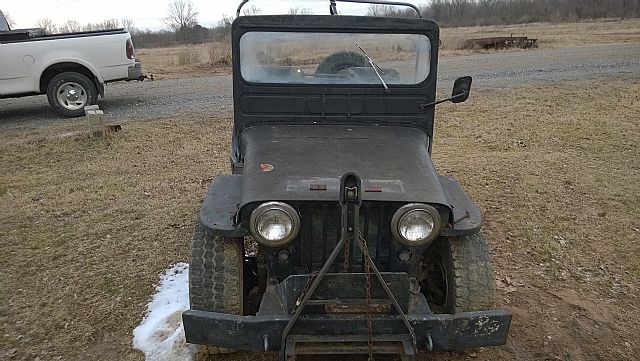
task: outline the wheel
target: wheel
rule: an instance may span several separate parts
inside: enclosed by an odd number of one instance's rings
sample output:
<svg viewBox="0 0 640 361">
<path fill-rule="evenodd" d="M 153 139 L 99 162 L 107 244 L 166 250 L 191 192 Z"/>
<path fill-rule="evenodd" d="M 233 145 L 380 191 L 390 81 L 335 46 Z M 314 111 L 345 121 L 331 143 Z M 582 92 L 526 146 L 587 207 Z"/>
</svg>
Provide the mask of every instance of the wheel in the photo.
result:
<svg viewBox="0 0 640 361">
<path fill-rule="evenodd" d="M 239 315 L 243 315 L 243 269 L 244 255 L 242 238 L 226 238 L 213 235 L 198 221 L 195 227 L 192 243 L 192 254 L 189 273 L 189 293 L 191 309 Z M 197 348 L 200 353 L 214 354 L 235 352 L 228 348 L 202 345 Z"/>
<path fill-rule="evenodd" d="M 353 67 L 365 67 L 370 65 L 364 55 L 350 51 L 340 51 L 327 56 L 318 66 L 315 73 L 318 74 L 336 74 L 341 71 Z"/>
<path fill-rule="evenodd" d="M 490 250 L 483 234 L 479 233 L 473 235 L 438 239 L 425 253 L 425 267 L 421 284 L 424 293 L 431 306 L 437 311 L 453 314 L 457 313 L 492 309 L 495 304 L 496 291 L 495 270 Z"/>
<path fill-rule="evenodd" d="M 47 93 L 48 101 L 55 111 L 64 116 L 69 117 L 76 117 L 85 115 L 84 106 L 93 105 L 97 103 L 98 93 L 96 86 L 91 79 L 82 74 L 74 72 L 65 72 L 54 76 L 48 84 Z"/>
</svg>

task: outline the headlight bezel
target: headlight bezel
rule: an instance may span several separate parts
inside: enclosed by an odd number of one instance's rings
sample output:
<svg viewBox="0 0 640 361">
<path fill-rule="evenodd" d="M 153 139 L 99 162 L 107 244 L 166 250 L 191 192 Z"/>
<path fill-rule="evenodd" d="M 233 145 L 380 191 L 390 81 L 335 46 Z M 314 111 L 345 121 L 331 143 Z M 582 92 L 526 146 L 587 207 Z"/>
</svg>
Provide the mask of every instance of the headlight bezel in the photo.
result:
<svg viewBox="0 0 640 361">
<path fill-rule="evenodd" d="M 273 201 L 271 202 L 266 202 L 261 204 L 251 212 L 249 223 L 249 230 L 253 238 L 259 243 L 265 246 L 274 248 L 281 247 L 289 243 L 298 236 L 300 228 L 300 217 L 297 211 L 291 206 L 285 203 Z M 292 225 L 291 230 L 287 236 L 277 241 L 267 239 L 259 233 L 257 223 L 262 215 L 263 215 L 267 212 L 273 210 L 281 211 L 286 214 L 291 220 Z"/>
<path fill-rule="evenodd" d="M 399 208 L 392 217 L 391 226 L 391 230 L 394 238 L 404 245 L 411 247 L 424 246 L 429 244 L 439 236 L 442 228 L 442 223 L 440 214 L 436 208 L 428 204 L 416 203 L 410 203 L 412 204 L 407 204 Z M 401 234 L 400 229 L 401 224 L 400 223 L 405 216 L 416 211 L 426 212 L 433 220 L 433 228 L 427 237 L 417 241 L 412 241 L 407 239 Z"/>
</svg>

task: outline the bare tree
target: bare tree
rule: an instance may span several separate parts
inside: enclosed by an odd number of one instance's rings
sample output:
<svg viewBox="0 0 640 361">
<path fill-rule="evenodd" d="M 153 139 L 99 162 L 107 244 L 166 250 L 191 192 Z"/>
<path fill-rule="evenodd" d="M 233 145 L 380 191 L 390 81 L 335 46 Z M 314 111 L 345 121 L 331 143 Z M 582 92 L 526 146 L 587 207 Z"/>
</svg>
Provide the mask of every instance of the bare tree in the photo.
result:
<svg viewBox="0 0 640 361">
<path fill-rule="evenodd" d="M 129 18 L 124 18 L 120 19 L 120 22 L 125 29 L 130 33 L 134 33 L 137 32 L 137 29 L 135 25 L 135 21 L 133 19 Z"/>
<path fill-rule="evenodd" d="M 469 7 L 470 7 L 470 0 L 449 0 L 448 4 L 450 16 L 453 20 L 456 25 L 461 25 Z"/>
<path fill-rule="evenodd" d="M 307 8 L 291 7 L 293 8 L 289 8 L 288 13 L 288 14 L 293 15 L 311 15 L 313 14 L 311 9 Z"/>
<path fill-rule="evenodd" d="M 213 33 L 213 39 L 216 41 L 228 41 L 230 37 L 232 24 L 234 19 L 232 16 L 223 15 L 222 19 L 218 22 L 217 26 L 212 29 Z"/>
<path fill-rule="evenodd" d="M 412 9 L 403 7 L 386 5 L 370 5 L 366 14 L 370 16 L 387 17 L 416 17 L 416 12 Z M 425 12 L 425 9 L 422 9 L 421 12 Z"/>
<path fill-rule="evenodd" d="M 42 18 L 37 21 L 36 23 L 36 27 L 44 29 L 45 33 L 48 34 L 53 34 L 57 32 L 57 27 L 50 18 Z"/>
<path fill-rule="evenodd" d="M 368 8 L 367 15 L 372 16 L 386 17 L 393 16 L 396 14 L 396 10 L 393 6 L 385 5 L 370 5 Z"/>
<path fill-rule="evenodd" d="M 3 13 L 8 25 L 12 29 L 14 28 L 16 23 L 15 22 L 11 16 L 7 13 Z"/>
<path fill-rule="evenodd" d="M 121 27 L 120 22 L 118 19 L 106 19 L 99 23 L 95 24 L 93 31 L 94 30 L 108 30 L 117 29 Z"/>
<path fill-rule="evenodd" d="M 81 24 L 74 20 L 69 20 L 63 24 L 59 27 L 59 32 L 62 33 L 71 33 L 78 32 L 82 31 L 83 28 Z"/>
<path fill-rule="evenodd" d="M 484 13 L 484 15 L 489 17 L 493 16 L 494 12 L 495 9 L 498 3 L 498 0 L 478 0 L 478 5 L 483 9 Z"/>
<path fill-rule="evenodd" d="M 180 31 L 195 26 L 197 22 L 198 13 L 190 0 L 177 0 L 170 3 L 169 6 L 166 17 L 162 19 L 163 23 L 175 31 Z"/>
<path fill-rule="evenodd" d="M 447 6 L 446 5 L 445 0 L 432 0 L 431 4 L 427 6 L 427 8 L 423 10 L 423 13 L 426 18 L 431 18 L 436 20 L 441 21 L 445 20 Z"/>
<path fill-rule="evenodd" d="M 254 15 L 258 15 L 262 13 L 262 9 L 261 9 L 254 5 L 250 5 L 252 6 L 244 7 L 241 13 L 246 16 Z"/>
</svg>

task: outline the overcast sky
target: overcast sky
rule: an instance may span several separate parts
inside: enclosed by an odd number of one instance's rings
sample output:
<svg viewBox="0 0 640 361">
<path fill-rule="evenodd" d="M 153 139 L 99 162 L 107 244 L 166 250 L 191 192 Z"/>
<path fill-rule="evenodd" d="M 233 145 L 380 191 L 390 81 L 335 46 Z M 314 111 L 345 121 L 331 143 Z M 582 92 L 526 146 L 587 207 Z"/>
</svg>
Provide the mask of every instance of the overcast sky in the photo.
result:
<svg viewBox="0 0 640 361">
<path fill-rule="evenodd" d="M 9 14 L 16 23 L 16 28 L 25 28 L 34 27 L 38 19 L 49 18 L 58 25 L 70 20 L 75 20 L 82 24 L 89 23 L 97 23 L 107 19 L 118 18 L 129 18 L 134 19 L 136 26 L 140 28 L 160 29 L 164 27 L 161 20 L 166 14 L 170 0 L 0 0 L 0 10 Z M 309 8 L 316 14 L 328 14 L 329 0 L 250 0 L 246 6 L 254 5 L 263 10 L 265 14 L 276 14 L 285 13 L 291 7 Z M 191 0 L 199 13 L 198 22 L 205 27 L 214 25 L 225 15 L 234 15 L 240 0 Z M 338 3 L 338 9 L 341 13 L 352 14 L 366 14 L 367 5 L 359 4 Z M 413 4 L 420 5 L 426 4 L 426 0 L 414 0 Z"/>
</svg>

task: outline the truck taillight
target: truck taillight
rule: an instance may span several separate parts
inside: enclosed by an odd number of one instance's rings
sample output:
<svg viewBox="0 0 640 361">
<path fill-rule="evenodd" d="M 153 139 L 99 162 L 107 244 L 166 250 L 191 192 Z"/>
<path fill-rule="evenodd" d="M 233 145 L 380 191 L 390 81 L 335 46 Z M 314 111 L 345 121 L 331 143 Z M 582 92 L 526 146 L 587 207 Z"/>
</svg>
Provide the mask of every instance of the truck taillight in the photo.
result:
<svg viewBox="0 0 640 361">
<path fill-rule="evenodd" d="M 126 43 L 126 55 L 128 59 L 133 59 L 135 58 L 135 54 L 133 45 L 131 39 L 128 39 Z"/>
</svg>

